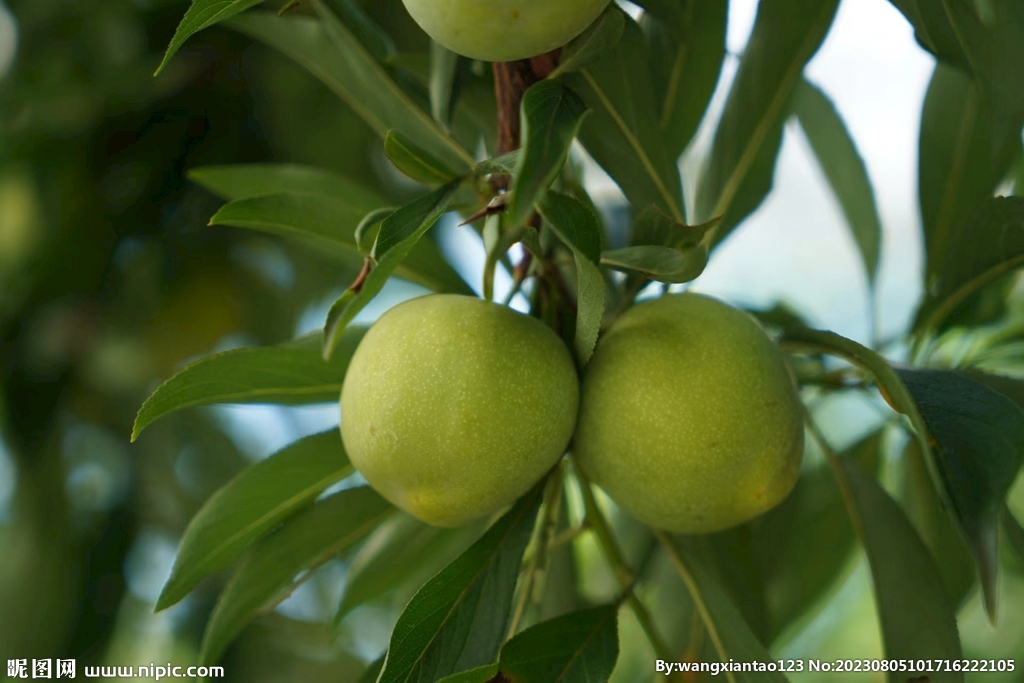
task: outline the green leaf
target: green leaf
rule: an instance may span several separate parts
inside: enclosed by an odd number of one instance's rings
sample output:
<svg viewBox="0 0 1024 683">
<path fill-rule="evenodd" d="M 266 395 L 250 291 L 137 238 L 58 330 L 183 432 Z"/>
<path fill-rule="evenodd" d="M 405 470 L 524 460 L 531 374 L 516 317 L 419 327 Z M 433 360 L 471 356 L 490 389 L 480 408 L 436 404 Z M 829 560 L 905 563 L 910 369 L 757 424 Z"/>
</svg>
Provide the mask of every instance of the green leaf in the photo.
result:
<svg viewBox="0 0 1024 683">
<path fill-rule="evenodd" d="M 383 666 L 385 658 L 386 657 L 382 656 L 368 665 L 367 669 L 359 679 L 358 683 L 376 683 Z"/>
<path fill-rule="evenodd" d="M 517 227 L 526 224 L 534 210 L 534 206 L 543 196 L 562 169 L 566 161 L 570 146 L 578 133 L 587 110 L 579 96 L 558 81 L 544 80 L 531 87 L 524 95 L 521 106 L 522 134 L 521 150 L 508 210 L 509 227 Z"/>
<path fill-rule="evenodd" d="M 391 129 L 400 131 L 457 172 L 469 171 L 473 164 L 473 157 L 441 130 L 392 79 L 343 24 L 319 2 L 315 2 L 322 20 L 303 17 L 279 17 L 258 13 L 252 13 L 233 18 L 228 25 L 269 45 L 294 60 L 323 82 L 383 137 Z"/>
<path fill-rule="evenodd" d="M 254 545 L 241 563 L 222 593 L 210 618 L 202 643 L 200 662 L 205 665 L 215 663 L 231 641 L 259 612 L 278 603 L 291 593 L 309 571 L 360 541 L 393 511 L 392 506 L 368 486 L 343 491 L 317 503 L 285 522 L 283 526 Z"/>
<path fill-rule="evenodd" d="M 484 536 L 418 591 L 401 615 L 393 631 L 384 668 L 378 683 L 403 683 L 441 679 L 447 675 L 494 662 L 506 633 L 511 604 L 523 553 L 531 535 L 540 503 L 543 486 L 538 485 L 490 528 Z"/>
<path fill-rule="evenodd" d="M 320 335 L 312 335 L 277 346 L 242 348 L 211 355 L 187 366 L 158 387 L 140 408 L 133 427 L 132 440 L 137 439 L 142 430 L 159 417 L 186 407 L 219 403 L 277 403 L 287 405 L 298 405 L 338 400 L 349 361 L 366 329 L 355 327 L 347 331 L 331 361 L 326 363 L 320 356 Z"/>
<path fill-rule="evenodd" d="M 433 118 L 445 131 L 449 128 L 454 103 L 457 93 L 459 56 L 435 41 L 431 41 L 431 67 L 429 83 L 429 89 L 431 112 Z"/>
<path fill-rule="evenodd" d="M 717 85 L 726 51 L 727 0 L 688 0 L 673 4 L 674 15 L 663 20 L 648 12 L 641 21 L 651 49 L 655 91 L 659 108 L 659 121 L 670 158 L 678 158 L 695 134 Z"/>
<path fill-rule="evenodd" d="M 475 525 L 451 529 L 435 527 L 423 523 L 403 513 L 383 525 L 370 537 L 352 560 L 347 578 L 345 592 L 335 618 L 336 625 L 355 608 L 387 593 L 397 587 L 417 589 L 469 546 L 480 535 L 481 529 Z"/>
<path fill-rule="evenodd" d="M 344 199 L 310 194 L 280 193 L 237 200 L 223 206 L 210 220 L 211 225 L 227 225 L 265 232 L 303 241 L 320 248 L 326 247 L 340 254 L 359 255 L 355 239 L 355 230 L 367 213 L 347 203 Z M 417 244 L 407 259 L 394 270 L 396 275 L 432 290 L 471 293 L 471 289 L 446 261 L 435 244 L 428 240 Z"/>
<path fill-rule="evenodd" d="M 401 133 L 391 130 L 385 135 L 384 150 L 385 154 L 398 170 L 408 177 L 421 183 L 428 185 L 444 184 L 456 179 L 457 175 L 437 159 L 411 141 Z"/>
<path fill-rule="evenodd" d="M 761 592 L 764 597 L 769 641 L 774 640 L 786 626 L 808 613 L 836 585 L 854 550 L 856 537 L 848 517 L 841 492 L 833 475 L 827 467 L 820 467 L 801 475 L 792 493 L 780 506 L 767 513 L 754 528 L 752 553 L 762 568 Z M 843 457 L 853 458 L 871 472 L 877 471 L 881 458 L 882 432 L 877 432 L 848 448 Z"/>
<path fill-rule="evenodd" d="M 478 163 L 475 169 L 476 176 L 484 176 L 492 174 L 513 174 L 520 163 L 521 150 L 515 150 L 499 157 L 484 160 Z"/>
<path fill-rule="evenodd" d="M 246 468 L 212 496 L 194 516 L 183 534 L 172 572 L 157 601 L 155 610 L 159 611 L 181 601 L 203 577 L 226 568 L 250 545 L 295 512 L 310 503 L 329 486 L 352 473 L 353 469 L 344 450 L 338 429 L 333 429 L 297 441 L 268 458 Z"/>
<path fill-rule="evenodd" d="M 212 192 L 229 201 L 280 193 L 305 193 L 331 197 L 358 212 L 365 213 L 387 204 L 375 191 L 330 170 L 294 164 L 249 164 L 241 165 L 207 166 L 189 171 L 188 177 Z"/>
<path fill-rule="evenodd" d="M 697 197 L 697 219 L 703 221 L 720 215 L 724 219 L 715 236 L 718 242 L 727 235 L 761 203 L 770 188 L 783 125 L 790 110 L 790 100 L 800 83 L 803 69 L 822 43 L 833 21 L 839 0 L 765 0 L 759 4 L 753 30 L 726 102 L 713 142 L 708 165 L 699 183 Z"/>
<path fill-rule="evenodd" d="M 681 538 L 674 542 L 661 531 L 655 533 L 687 587 L 707 631 L 707 635 L 720 662 L 773 662 L 773 656 L 761 645 L 717 578 L 708 566 L 695 538 Z M 727 680 L 737 683 L 783 682 L 788 679 L 780 672 L 729 672 Z"/>
<path fill-rule="evenodd" d="M 558 67 L 550 74 L 548 78 L 556 78 L 564 74 L 579 70 L 597 59 L 617 44 L 621 37 L 625 26 L 625 17 L 617 7 L 609 6 L 581 35 L 574 39 L 561 50 Z"/>
<path fill-rule="evenodd" d="M 846 458 L 834 458 L 833 466 L 845 496 L 850 517 L 863 545 L 871 566 L 875 597 L 880 620 L 886 659 L 936 659 L 958 660 L 962 656 L 955 615 L 950 605 L 941 579 L 932 557 L 895 501 L 856 463 Z M 964 681 L 962 672 L 939 669 L 928 674 L 933 683 Z M 905 683 L 906 673 L 890 672 L 887 679 L 892 683 Z"/>
<path fill-rule="evenodd" d="M 1004 177 L 1014 156 L 1020 149 L 1020 141 L 1000 148 L 994 146 L 996 131 L 990 110 L 975 83 L 957 69 L 939 63 L 934 72 L 924 101 L 920 132 L 919 195 L 925 242 L 925 292 L 932 292 L 944 276 L 945 269 L 956 262 L 971 218 Z M 928 314 L 923 310 L 916 321 L 920 326 Z M 970 251 L 982 247 L 979 239 Z"/>
<path fill-rule="evenodd" d="M 603 252 L 601 261 L 602 265 L 613 269 L 637 273 L 654 280 L 669 283 L 683 283 L 691 281 L 700 275 L 706 267 L 708 259 L 707 247 L 700 245 L 685 248 L 678 248 L 648 245 L 628 247 Z"/>
<path fill-rule="evenodd" d="M 617 616 L 618 605 L 609 605 L 564 615 L 535 625 L 516 635 L 502 648 L 499 660 L 499 669 L 511 683 L 603 683 L 608 680 L 617 661 L 619 649 Z"/>
<path fill-rule="evenodd" d="M 877 272 L 882 232 L 874 194 L 865 165 L 838 112 L 824 93 L 806 80 L 802 80 L 795 93 L 793 109 L 838 200 L 862 258 L 869 282 L 873 283 Z"/>
<path fill-rule="evenodd" d="M 358 291 L 348 290 L 331 309 L 325 327 L 324 357 L 330 358 L 344 338 L 344 332 L 351 321 L 380 291 L 387 280 L 406 259 L 425 234 L 445 212 L 458 187 L 457 180 L 418 199 L 398 210 L 382 223 L 372 252 L 376 263 L 369 272 Z"/>
<path fill-rule="evenodd" d="M 683 219 L 681 182 L 675 159 L 668 156 L 660 131 L 657 106 L 650 77 L 650 56 L 641 30 L 631 18 L 623 14 L 625 25 L 621 40 L 599 59 L 575 73 L 566 74 L 562 77 L 582 98 L 591 113 L 584 122 L 579 134 L 580 140 L 591 155 L 618 184 L 633 205 L 640 208 L 655 203 L 679 221 Z"/>
<path fill-rule="evenodd" d="M 1024 264 L 1024 198 L 1020 197 L 986 199 L 963 229 L 958 230 L 949 247 L 942 255 L 918 315 L 922 330 L 931 331 L 942 329 L 953 313 L 989 284 Z"/>
<path fill-rule="evenodd" d="M 489 664 L 447 676 L 442 679 L 437 683 L 497 683 L 493 680 L 498 674 L 498 664 Z"/>
<path fill-rule="evenodd" d="M 173 56 L 192 35 L 215 24 L 226 20 L 262 2 L 264 0 L 194 0 L 178 26 L 161 62 L 154 75 L 160 74 Z"/>
<path fill-rule="evenodd" d="M 897 373 L 915 400 L 931 437 L 936 441 L 933 447 L 936 467 L 951 503 L 950 513 L 967 540 L 978 567 L 987 609 L 994 621 L 997 605 L 996 587 L 998 571 L 998 530 L 1002 508 L 1007 494 L 1024 460 L 1024 411 L 1005 395 L 960 373 L 941 370 L 898 368 Z"/>
<path fill-rule="evenodd" d="M 1004 506 L 1003 511 L 1003 524 L 1004 534 L 1008 542 L 1010 547 L 1020 561 L 1024 562 L 1024 529 L 1008 507 Z"/>
<path fill-rule="evenodd" d="M 915 38 L 922 47 L 947 63 L 958 66 L 966 71 L 970 71 L 970 65 L 941 1 L 927 0 L 890 0 L 905 16 L 915 29 Z"/>
<path fill-rule="evenodd" d="M 577 311 L 574 344 L 577 358 L 581 367 L 586 365 L 593 353 L 598 337 L 606 303 L 605 280 L 597 265 L 600 259 L 601 237 L 601 226 L 599 218 L 583 203 L 571 196 L 550 191 L 538 207 L 545 222 L 555 234 L 573 253 L 576 267 L 577 283 Z"/>
<path fill-rule="evenodd" d="M 358 41 L 376 61 L 384 65 L 391 64 L 399 54 L 393 38 L 387 31 L 373 20 L 356 0 L 325 0 L 325 5 L 331 9 L 352 33 Z"/>
</svg>

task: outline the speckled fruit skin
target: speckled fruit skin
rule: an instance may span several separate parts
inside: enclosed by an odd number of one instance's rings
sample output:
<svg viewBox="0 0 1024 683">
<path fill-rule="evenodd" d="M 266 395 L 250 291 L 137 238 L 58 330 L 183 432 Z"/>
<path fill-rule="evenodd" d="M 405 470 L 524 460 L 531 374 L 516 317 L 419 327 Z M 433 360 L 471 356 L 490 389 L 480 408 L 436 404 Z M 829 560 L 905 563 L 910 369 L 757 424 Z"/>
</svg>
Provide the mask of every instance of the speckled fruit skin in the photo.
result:
<svg viewBox="0 0 1024 683">
<path fill-rule="evenodd" d="M 753 317 L 710 297 L 687 293 L 638 304 L 621 316 L 601 340 L 585 372 L 574 450 L 579 467 L 626 510 L 653 527 L 684 533 L 707 533 L 738 525 L 777 505 L 790 493 L 797 479 L 803 448 L 802 407 L 793 381 L 778 350 Z"/>
<path fill-rule="evenodd" d="M 524 59 L 548 52 L 565 44 L 578 35 L 600 15 L 611 0 L 402 0 L 415 21 L 436 41 L 456 53 L 476 59 L 497 62 Z"/>
<path fill-rule="evenodd" d="M 398 507 L 421 520 L 439 526 L 456 526 L 498 511 L 525 493 L 554 465 L 566 449 L 576 422 L 580 383 L 571 357 L 563 342 L 542 323 L 503 306 L 461 295 L 429 295 L 403 303 L 385 313 L 368 331 L 352 358 L 341 393 L 341 436 L 352 463 L 378 492 Z"/>
</svg>

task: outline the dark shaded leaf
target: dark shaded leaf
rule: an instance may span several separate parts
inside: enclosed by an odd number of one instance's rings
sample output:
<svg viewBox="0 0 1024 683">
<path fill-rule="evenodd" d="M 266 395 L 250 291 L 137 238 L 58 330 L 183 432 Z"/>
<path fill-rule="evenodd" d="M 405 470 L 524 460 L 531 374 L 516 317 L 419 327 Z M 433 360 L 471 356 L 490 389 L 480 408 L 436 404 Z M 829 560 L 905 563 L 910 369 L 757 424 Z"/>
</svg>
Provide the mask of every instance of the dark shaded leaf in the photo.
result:
<svg viewBox="0 0 1024 683">
<path fill-rule="evenodd" d="M 941 579 L 932 557 L 898 506 L 869 474 L 852 460 L 836 457 L 833 467 L 844 493 L 851 519 L 864 547 L 871 565 L 876 603 L 881 623 L 886 659 L 961 659 L 961 650 L 955 615 L 950 605 Z M 963 672 L 941 670 L 928 673 L 932 683 L 963 681 Z M 908 675 L 897 671 L 888 673 L 890 683 L 904 683 Z"/>
<path fill-rule="evenodd" d="M 329 363 L 320 357 L 321 335 L 313 335 L 277 346 L 242 348 L 208 356 L 188 366 L 159 386 L 141 407 L 135 421 L 131 440 L 136 439 L 145 427 L 161 416 L 186 407 L 219 403 L 277 403 L 287 405 L 300 405 L 338 400 L 349 361 L 366 329 L 353 326 L 341 339 L 336 353 Z"/>
<path fill-rule="evenodd" d="M 900 368 L 897 372 L 917 404 L 930 435 L 936 442 L 933 447 L 936 469 L 947 492 L 951 505 L 950 513 L 967 540 L 978 566 L 987 609 L 993 620 L 996 614 L 996 586 L 998 570 L 998 527 L 1005 498 L 1024 459 L 1024 412 L 1006 396 L 964 375 L 952 371 Z"/>
<path fill-rule="evenodd" d="M 384 150 L 385 154 L 398 170 L 408 177 L 426 185 L 435 185 L 450 182 L 456 178 L 456 174 L 437 159 L 411 141 L 405 136 L 397 131 L 391 130 L 385 135 Z"/>
<path fill-rule="evenodd" d="M 574 39 L 560 51 L 559 66 L 548 77 L 555 78 L 563 74 L 579 70 L 594 61 L 617 44 L 622 35 L 625 24 L 625 17 L 615 6 L 609 6 L 581 35 Z"/>
<path fill-rule="evenodd" d="M 285 524 L 252 547 L 225 588 L 210 618 L 203 640 L 200 657 L 202 664 L 214 664 L 231 641 L 259 612 L 283 600 L 303 579 L 302 573 L 307 572 L 360 541 L 393 511 L 392 506 L 368 486 L 343 491 L 317 503 L 290 519 Z"/>
<path fill-rule="evenodd" d="M 838 200 L 862 258 L 869 282 L 873 283 L 877 271 L 882 235 L 882 230 L 874 195 L 866 167 L 841 117 L 825 94 L 807 80 L 802 80 L 795 93 L 793 109 Z"/>
<path fill-rule="evenodd" d="M 717 85 L 726 51 L 727 0 L 686 0 L 670 4 L 673 11 L 669 18 L 661 19 L 650 13 L 643 17 L 642 25 L 651 47 L 655 91 L 659 105 L 659 120 L 670 158 L 678 158 L 695 134 Z"/>
<path fill-rule="evenodd" d="M 468 171 L 473 165 L 472 156 L 446 134 L 409 98 L 342 23 L 321 3 L 316 4 L 322 20 L 303 17 L 277 17 L 260 13 L 252 13 L 233 18 L 228 25 L 269 45 L 294 60 L 323 82 L 383 137 L 392 128 L 403 133 L 457 172 Z"/>
<path fill-rule="evenodd" d="M 718 242 L 727 235 L 761 203 L 771 186 L 773 169 L 781 138 L 783 124 L 790 111 L 790 99 L 800 83 L 803 68 L 819 48 L 833 21 L 838 5 L 838 0 L 765 0 L 759 4 L 753 30 L 725 105 L 724 111 L 714 138 L 708 166 L 701 179 L 696 200 L 696 218 L 701 221 L 721 216 L 723 222 L 716 235 Z"/>
<path fill-rule="evenodd" d="M 393 631 L 384 668 L 378 683 L 405 683 L 437 680 L 449 674 L 485 665 L 495 661 L 506 631 L 522 555 L 531 535 L 540 503 L 543 486 L 538 485 L 492 526 L 483 537 L 418 591 L 401 615 Z"/>
<path fill-rule="evenodd" d="M 915 38 L 922 47 L 943 61 L 969 71 L 969 63 L 954 29 L 951 24 L 941 1 L 929 0 L 890 0 L 905 16 L 915 29 Z"/>
<path fill-rule="evenodd" d="M 297 441 L 266 459 L 245 469 L 212 496 L 194 516 L 183 534 L 172 572 L 157 601 L 155 611 L 162 610 L 180 601 L 203 577 L 226 568 L 251 544 L 298 510 L 310 503 L 330 485 L 354 472 L 342 445 L 339 430 L 333 429 Z"/>
<path fill-rule="evenodd" d="M 571 90 L 556 80 L 544 80 L 531 87 L 523 97 L 521 108 L 522 132 L 522 145 L 508 207 L 509 227 L 516 227 L 526 224 L 534 210 L 534 206 L 541 198 L 561 171 L 568 156 L 569 149 L 579 130 L 587 110 L 582 100 Z"/>
<path fill-rule="evenodd" d="M 445 212 L 458 187 L 458 182 L 453 182 L 408 204 L 383 221 L 373 249 L 373 257 L 376 261 L 358 292 L 349 289 L 331 309 L 325 327 L 324 356 L 330 358 L 343 338 L 344 332 L 351 321 L 380 291 L 388 279 L 410 254 L 423 236 Z"/>
<path fill-rule="evenodd" d="M 923 329 L 932 331 L 941 329 L 952 314 L 975 294 L 1004 275 L 1024 264 L 1024 197 L 1005 197 L 985 200 L 967 225 L 955 233 L 947 249 L 939 255 L 929 290 L 918 314 L 918 320 Z"/>
<path fill-rule="evenodd" d="M 634 206 L 641 207 L 656 204 L 678 220 L 683 220 L 681 182 L 675 160 L 667 155 L 658 120 L 658 110 L 650 78 L 650 56 L 641 30 L 631 18 L 623 14 L 625 25 L 621 40 L 598 60 L 576 72 L 562 77 L 581 97 L 591 111 L 580 130 L 580 140 L 591 155 L 617 183 Z"/>
<path fill-rule="evenodd" d="M 499 660 L 499 669 L 511 683 L 606 683 L 617 661 L 619 649 L 617 616 L 618 605 L 610 605 L 568 614 L 537 624 L 516 635 L 502 648 Z"/>
<path fill-rule="evenodd" d="M 226 20 L 264 1 L 262 0 L 194 0 L 178 26 L 161 62 L 154 75 L 159 75 L 174 55 L 192 35 L 204 29 Z"/>
</svg>

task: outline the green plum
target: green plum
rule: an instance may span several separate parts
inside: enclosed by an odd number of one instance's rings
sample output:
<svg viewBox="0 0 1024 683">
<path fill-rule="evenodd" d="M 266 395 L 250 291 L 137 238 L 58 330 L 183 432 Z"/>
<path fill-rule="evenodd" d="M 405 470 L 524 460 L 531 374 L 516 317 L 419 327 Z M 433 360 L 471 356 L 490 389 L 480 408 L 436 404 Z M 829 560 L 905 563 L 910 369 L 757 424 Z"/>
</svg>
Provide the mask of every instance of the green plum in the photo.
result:
<svg viewBox="0 0 1024 683">
<path fill-rule="evenodd" d="M 500 510 L 529 490 L 558 461 L 569 443 L 576 420 L 579 400 L 579 378 L 566 345 L 542 322 L 499 305 L 466 296 L 437 294 L 416 298 L 390 309 L 367 332 L 351 360 L 341 393 L 341 435 L 352 463 L 381 495 L 418 519 L 439 526 L 457 526 Z"/>
<path fill-rule="evenodd" d="M 793 378 L 777 348 L 752 316 L 707 296 L 685 293 L 639 303 L 620 316 L 600 341 L 584 375 L 579 420 L 573 449 L 579 468 L 625 510 L 653 527 L 681 533 L 708 533 L 738 525 L 779 504 L 795 486 L 803 453 L 803 410 Z"/>
<path fill-rule="evenodd" d="M 578 35 L 600 15 L 611 0 L 402 0 L 411 16 L 431 38 L 454 52 L 471 58 L 496 62 L 524 59 L 548 52 L 565 44 Z"/>
</svg>

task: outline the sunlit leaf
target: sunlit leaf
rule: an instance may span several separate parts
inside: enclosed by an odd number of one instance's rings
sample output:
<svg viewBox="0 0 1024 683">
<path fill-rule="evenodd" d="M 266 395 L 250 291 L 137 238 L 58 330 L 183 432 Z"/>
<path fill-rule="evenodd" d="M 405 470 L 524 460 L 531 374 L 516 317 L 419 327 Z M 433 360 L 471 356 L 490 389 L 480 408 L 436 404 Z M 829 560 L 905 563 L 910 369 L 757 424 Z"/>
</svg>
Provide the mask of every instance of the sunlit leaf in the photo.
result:
<svg viewBox="0 0 1024 683">
<path fill-rule="evenodd" d="M 770 188 L 783 125 L 790 110 L 790 100 L 800 83 L 803 69 L 822 43 L 831 25 L 838 7 L 838 0 L 765 0 L 759 3 L 753 30 L 729 93 L 713 142 L 708 165 L 699 184 L 696 200 L 696 216 L 701 222 L 722 215 L 723 222 L 715 236 L 720 241 L 760 204 Z"/>
<path fill-rule="evenodd" d="M 418 199 L 398 210 L 383 221 L 374 246 L 373 256 L 376 261 L 358 291 L 349 289 L 331 309 L 325 326 L 324 357 L 331 357 L 343 339 L 346 328 L 353 319 L 380 291 L 387 280 L 406 259 L 424 235 L 445 212 L 459 185 L 456 181 Z"/>
<path fill-rule="evenodd" d="M 484 536 L 419 590 L 402 613 L 392 633 L 386 661 L 378 683 L 407 683 L 439 679 L 450 674 L 493 663 L 505 636 L 522 555 L 531 535 L 541 498 L 542 486 L 538 486 L 492 526 Z"/>
<path fill-rule="evenodd" d="M 346 490 L 320 501 L 288 520 L 277 530 L 253 546 L 240 564 L 220 597 L 207 626 L 201 649 L 200 661 L 205 664 L 214 664 L 231 641 L 259 612 L 283 600 L 304 578 L 299 575 L 318 566 L 361 540 L 393 511 L 392 506 L 368 486 Z"/>
<path fill-rule="evenodd" d="M 204 577 L 227 567 L 251 544 L 298 510 L 310 503 L 327 487 L 351 474 L 353 470 L 342 445 L 339 430 L 333 429 L 296 442 L 268 458 L 248 467 L 213 495 L 194 516 L 183 534 L 172 572 L 157 601 L 155 609 L 162 610 L 178 602 Z"/>
<path fill-rule="evenodd" d="M 802 80 L 795 93 L 793 109 L 838 200 L 862 258 L 869 281 L 873 282 L 877 271 L 882 235 L 882 229 L 873 191 L 865 165 L 842 119 L 832 103 L 823 92 L 806 80 Z"/>
<path fill-rule="evenodd" d="M 468 171 L 473 165 L 472 156 L 436 126 L 427 113 L 422 110 L 409 98 L 351 33 L 328 9 L 317 3 L 322 20 L 295 16 L 281 18 L 261 13 L 250 13 L 233 18 L 228 25 L 273 47 L 294 60 L 323 82 L 383 137 L 391 129 L 400 131 L 456 171 Z"/>
<path fill-rule="evenodd" d="M 194 0 L 176 30 L 155 75 L 159 75 L 173 56 L 192 35 L 204 29 L 226 20 L 254 6 L 263 2 L 263 0 Z"/>
<path fill-rule="evenodd" d="M 613 48 L 596 61 L 578 71 L 562 77 L 582 98 L 591 113 L 584 122 L 579 137 L 585 148 L 616 182 L 634 206 L 641 207 L 656 204 L 678 220 L 683 220 L 681 183 L 675 159 L 669 157 L 660 133 L 658 110 L 650 78 L 650 56 L 641 30 L 630 17 L 623 15 L 625 26 L 621 39 Z"/>
<path fill-rule="evenodd" d="M 509 227 L 516 227 L 525 224 L 533 213 L 535 204 L 540 200 L 562 169 L 566 161 L 570 147 L 580 128 L 587 110 L 579 96 L 556 80 L 544 80 L 531 87 L 524 96 L 521 107 L 522 131 L 522 146 L 508 207 Z"/>
<path fill-rule="evenodd" d="M 875 598 L 880 620 L 886 658 L 900 660 L 937 659 L 960 660 L 961 650 L 956 619 L 933 559 L 899 507 L 869 474 L 852 460 L 836 457 L 833 466 L 845 494 L 850 515 L 871 565 Z M 963 681 L 963 672 L 938 669 L 928 674 L 933 683 Z M 891 683 L 903 683 L 908 678 L 905 672 L 889 672 L 888 679 Z"/>
<path fill-rule="evenodd" d="M 348 363 L 366 328 L 354 327 L 347 330 L 330 362 L 325 362 L 320 355 L 321 335 L 313 335 L 277 346 L 241 348 L 208 356 L 188 366 L 159 386 L 141 407 L 135 421 L 132 438 L 136 439 L 145 427 L 161 416 L 186 407 L 219 403 L 276 403 L 288 405 L 298 405 L 338 400 Z"/>
</svg>

